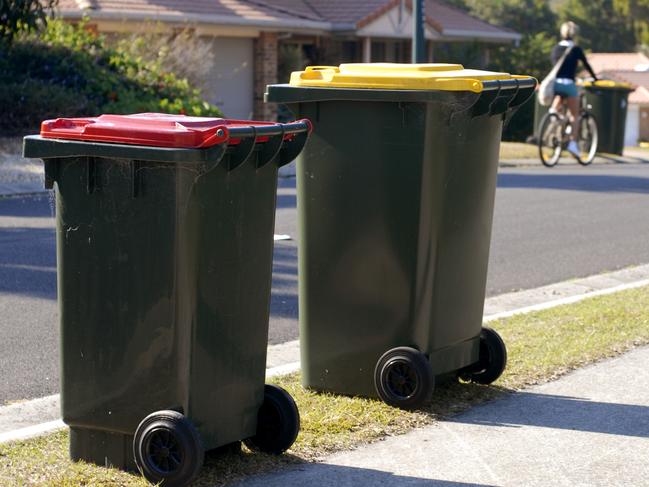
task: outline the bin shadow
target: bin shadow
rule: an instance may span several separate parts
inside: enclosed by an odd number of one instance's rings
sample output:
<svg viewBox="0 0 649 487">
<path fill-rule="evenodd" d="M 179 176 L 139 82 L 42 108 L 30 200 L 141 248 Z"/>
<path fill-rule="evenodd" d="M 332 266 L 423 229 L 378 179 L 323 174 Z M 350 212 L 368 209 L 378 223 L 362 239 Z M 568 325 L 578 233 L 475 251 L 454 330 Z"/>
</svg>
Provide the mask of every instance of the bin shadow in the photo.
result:
<svg viewBox="0 0 649 487">
<path fill-rule="evenodd" d="M 297 199 L 295 194 L 277 194 L 277 203 L 276 209 L 295 209 L 297 204 Z"/>
<path fill-rule="evenodd" d="M 273 272 L 270 305 L 270 322 L 269 339 L 271 344 L 281 343 L 283 341 L 296 339 L 298 335 L 298 288 L 297 265 L 297 245 L 281 242 L 275 244 L 273 262 Z"/>
<path fill-rule="evenodd" d="M 506 401 L 499 402 L 497 407 L 475 409 L 466 414 L 454 417 L 451 421 L 469 424 L 506 427 L 532 426 L 634 437 L 649 438 L 649 406 L 599 402 L 575 397 L 524 392 L 516 392 Z"/>
<path fill-rule="evenodd" d="M 399 475 L 389 472 L 371 469 L 345 466 L 332 464 L 313 463 L 291 454 L 273 456 L 257 453 L 239 452 L 220 455 L 209 454 L 200 477 L 193 483 L 191 487 L 205 487 L 220 484 L 225 481 L 228 485 L 245 486 L 283 487 L 287 485 L 295 485 L 327 487 L 341 487 L 372 486 L 376 485 L 400 487 L 405 486 L 420 487 L 492 487 L 487 484 L 477 484 Z M 231 479 L 223 479 L 223 474 L 228 475 Z"/>
<path fill-rule="evenodd" d="M 276 204 L 278 209 L 296 208 L 297 204 L 296 189 L 296 179 L 293 177 L 289 178 L 279 178 Z"/>
<path fill-rule="evenodd" d="M 0 217 L 31 218 L 53 218 L 55 213 L 53 196 L 53 192 L 50 194 L 42 194 L 30 196 L 18 196 L 0 197 Z"/>
<path fill-rule="evenodd" d="M 55 234 L 54 229 L 40 228 L 5 227 L 0 229 L 0 280 L 0 293 L 26 295 L 56 300 L 57 296 L 56 283 L 56 265 Z"/>
<path fill-rule="evenodd" d="M 596 175 L 590 174 L 577 175 L 571 174 L 507 173 L 499 173 L 497 187 L 502 188 L 537 189 L 548 189 L 604 193 L 626 193 L 649 194 L 649 178 L 630 176 L 604 175 L 600 174 Z"/>
<path fill-rule="evenodd" d="M 626 165 L 630 163 L 645 164 L 649 163 L 649 161 L 645 158 L 640 158 L 635 156 L 627 155 L 620 156 L 616 154 L 601 153 L 597 153 L 597 158 L 600 158 L 616 164 Z"/>
</svg>

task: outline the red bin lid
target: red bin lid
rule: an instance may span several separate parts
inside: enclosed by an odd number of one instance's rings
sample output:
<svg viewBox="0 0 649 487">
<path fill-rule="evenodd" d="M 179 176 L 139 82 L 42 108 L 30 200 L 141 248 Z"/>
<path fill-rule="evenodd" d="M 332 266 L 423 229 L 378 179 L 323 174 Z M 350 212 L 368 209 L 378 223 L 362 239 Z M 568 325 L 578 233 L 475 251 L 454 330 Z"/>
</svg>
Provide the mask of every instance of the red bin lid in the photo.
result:
<svg viewBox="0 0 649 487">
<path fill-rule="evenodd" d="M 230 120 L 219 118 L 196 117 L 155 113 L 143 113 L 130 115 L 104 115 L 86 118 L 60 118 L 41 122 L 41 136 L 45 138 L 67 139 L 91 142 L 102 142 L 174 148 L 204 148 L 227 142 L 234 144 L 239 140 L 229 140 L 229 127 L 244 126 L 266 126 L 275 124 L 268 122 Z"/>
</svg>

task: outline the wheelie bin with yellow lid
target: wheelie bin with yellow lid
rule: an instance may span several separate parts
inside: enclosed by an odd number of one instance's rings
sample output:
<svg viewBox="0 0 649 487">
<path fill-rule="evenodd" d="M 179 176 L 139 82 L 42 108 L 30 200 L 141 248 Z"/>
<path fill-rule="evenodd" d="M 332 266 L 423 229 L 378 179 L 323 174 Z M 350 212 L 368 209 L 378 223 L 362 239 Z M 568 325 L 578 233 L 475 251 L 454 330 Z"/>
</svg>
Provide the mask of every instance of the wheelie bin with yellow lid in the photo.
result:
<svg viewBox="0 0 649 487">
<path fill-rule="evenodd" d="M 622 155 L 624 148 L 626 121 L 629 94 L 634 91 L 634 87 L 627 83 L 601 79 L 593 82 L 587 81 L 579 84 L 584 93 L 589 109 L 596 121 L 598 129 L 598 143 L 597 152 Z"/>
<path fill-rule="evenodd" d="M 310 127 L 308 120 L 284 124 L 154 114 L 124 116 L 106 115 L 94 118 L 49 120 L 42 123 L 41 135 L 24 138 L 24 156 L 44 159 L 46 188 L 56 187 L 56 224 L 61 347 L 61 404 L 63 420 L 70 428 L 71 458 L 126 469 L 139 469 L 149 481 L 167 486 L 185 486 L 196 476 L 202 465 L 205 451 L 242 440 L 254 449 L 279 454 L 291 446 L 299 431 L 299 413 L 290 395 L 280 388 L 264 384 L 267 345 L 276 189 L 278 167 L 294 159 L 306 142 Z"/>
<path fill-rule="evenodd" d="M 431 397 L 436 377 L 453 374 L 477 383 L 491 383 L 499 377 L 506 365 L 506 347 L 496 331 L 481 327 L 501 132 L 506 117 L 532 94 L 537 81 L 530 77 L 467 69 L 455 64 L 343 64 L 338 67 L 312 67 L 293 73 L 289 84 L 267 86 L 266 101 L 286 104 L 297 116 L 310 118 L 315 132 L 297 161 L 299 248 L 299 307 L 302 385 L 316 390 L 375 397 L 402 408 L 417 407 Z"/>
</svg>

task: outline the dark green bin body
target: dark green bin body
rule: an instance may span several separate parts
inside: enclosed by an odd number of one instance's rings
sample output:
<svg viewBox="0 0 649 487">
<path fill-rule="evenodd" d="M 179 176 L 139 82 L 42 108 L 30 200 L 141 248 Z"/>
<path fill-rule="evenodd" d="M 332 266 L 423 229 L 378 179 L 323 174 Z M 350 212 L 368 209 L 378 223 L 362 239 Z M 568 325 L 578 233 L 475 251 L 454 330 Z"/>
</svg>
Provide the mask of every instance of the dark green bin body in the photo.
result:
<svg viewBox="0 0 649 487">
<path fill-rule="evenodd" d="M 428 354 L 434 374 L 441 375 L 477 362 L 478 358 L 500 140 L 504 116 L 529 97 L 535 84 L 533 79 L 518 86 L 504 86 L 481 93 L 303 88 L 286 85 L 268 86 L 266 101 L 285 103 L 299 116 L 310 118 L 315 128 L 308 146 L 297 159 L 299 238 L 299 304 L 301 359 L 304 386 L 318 390 L 375 397 L 374 368 L 382 353 L 397 346 L 412 346 Z"/>
<path fill-rule="evenodd" d="M 204 150 L 160 148 L 53 140 L 34 136 L 25 138 L 24 156 L 44 159 L 47 187 L 56 182 L 57 250 L 61 348 L 61 396 L 63 421 L 70 426 L 70 453 L 72 458 L 127 469 L 134 468 L 132 439 L 139 422 L 152 412 L 171 409 L 181 411 L 196 427 L 207 450 L 255 435 L 258 410 L 263 400 L 270 296 L 275 205 L 278 166 L 292 161 L 302 141 L 295 140 L 275 155 L 253 150 L 235 151 L 219 146 Z"/>
<path fill-rule="evenodd" d="M 607 87 L 594 85 L 580 88 L 584 91 L 587 103 L 591 106 L 590 110 L 595 118 L 598 129 L 598 148 L 596 152 L 623 155 L 626 118 L 628 106 L 628 96 L 633 90 L 623 86 Z"/>
</svg>

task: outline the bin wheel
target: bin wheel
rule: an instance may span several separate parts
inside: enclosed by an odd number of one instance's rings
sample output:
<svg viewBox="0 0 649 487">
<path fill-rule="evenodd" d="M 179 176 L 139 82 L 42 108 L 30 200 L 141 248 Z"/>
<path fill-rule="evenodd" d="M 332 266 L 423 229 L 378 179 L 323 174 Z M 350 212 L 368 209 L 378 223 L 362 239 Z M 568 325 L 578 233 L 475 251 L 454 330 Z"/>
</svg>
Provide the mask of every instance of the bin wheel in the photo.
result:
<svg viewBox="0 0 649 487">
<path fill-rule="evenodd" d="M 460 378 L 466 381 L 485 385 L 490 384 L 499 378 L 505 369 L 507 361 L 507 350 L 504 342 L 498 333 L 494 330 L 487 327 L 483 327 L 480 336 L 480 342 L 479 359 L 477 363 L 472 365 L 465 369 L 460 373 Z"/>
<path fill-rule="evenodd" d="M 155 484 L 159 484 L 165 487 L 187 486 L 197 476 L 204 462 L 204 448 L 199 435 L 192 423 L 183 414 L 172 410 L 164 410 L 150 414 L 138 425 L 133 441 L 134 457 L 139 470 L 146 479 Z"/>
<path fill-rule="evenodd" d="M 289 449 L 297 438 L 300 428 L 300 418 L 298 409 L 291 395 L 282 388 L 274 385 L 266 384 L 264 388 L 264 401 L 258 412 L 256 435 L 244 440 L 244 444 L 252 450 L 278 455 Z"/>
<path fill-rule="evenodd" d="M 428 359 L 425 354 L 411 347 L 398 347 L 388 351 L 381 356 L 376 365 L 374 374 L 375 388 L 381 400 L 391 405 L 404 409 L 413 409 L 421 406 L 430 399 L 434 388 L 435 380 Z"/>
</svg>

